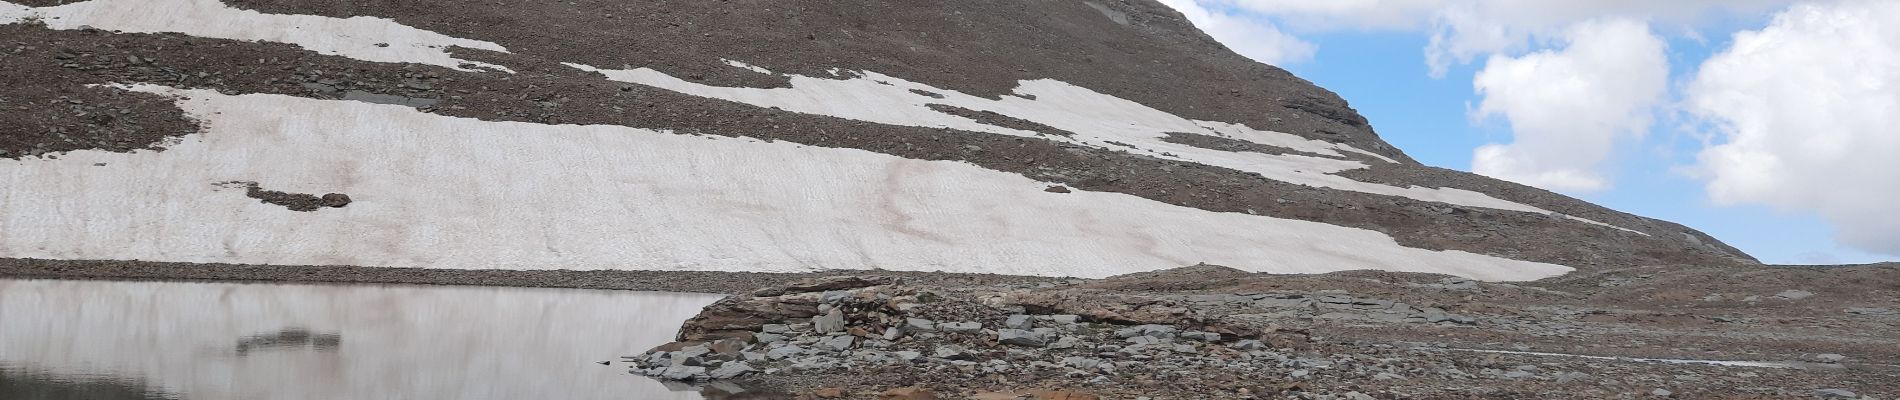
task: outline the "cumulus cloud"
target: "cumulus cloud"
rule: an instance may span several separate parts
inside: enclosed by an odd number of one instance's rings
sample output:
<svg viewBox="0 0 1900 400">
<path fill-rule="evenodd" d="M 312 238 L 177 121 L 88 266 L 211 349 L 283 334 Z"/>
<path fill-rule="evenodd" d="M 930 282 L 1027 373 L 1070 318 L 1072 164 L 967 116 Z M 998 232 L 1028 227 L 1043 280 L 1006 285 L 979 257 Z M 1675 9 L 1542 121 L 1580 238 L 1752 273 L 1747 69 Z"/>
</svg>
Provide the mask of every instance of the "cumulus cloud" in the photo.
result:
<svg viewBox="0 0 1900 400">
<path fill-rule="evenodd" d="M 1645 23 L 1627 19 L 1607 19 L 1579 23 L 1566 32 L 1567 46 L 1559 50 L 1546 50 L 1515 57 L 1493 55 L 1474 79 L 1474 88 L 1484 98 L 1474 113 L 1475 118 L 1503 117 L 1513 129 L 1514 141 L 1509 144 L 1488 144 L 1475 150 L 1472 172 L 1554 190 L 1584 192 L 1601 190 L 1610 186 L 1596 165 L 1610 155 L 1618 138 L 1641 137 L 1652 121 L 1652 109 L 1660 102 L 1667 88 L 1668 66 L 1664 41 L 1652 33 Z"/>
<path fill-rule="evenodd" d="M 1837 3 L 1797 5 L 1779 13 L 1765 29 L 1736 33 L 1731 47 L 1705 61 L 1684 94 L 1688 111 L 1713 125 L 1712 144 L 1699 154 L 1697 167 L 1712 200 L 1719 204 L 1751 203 L 1818 213 L 1837 228 L 1837 242 L 1868 251 L 1900 256 L 1900 184 L 1900 86 L 1900 2 L 1854 1 Z"/>
<path fill-rule="evenodd" d="M 1311 59 L 1317 47 L 1312 43 L 1298 38 L 1283 31 L 1266 19 L 1252 16 L 1238 15 L 1205 7 L 1196 0 L 1160 0 L 1165 4 L 1184 14 L 1194 25 L 1237 53 L 1263 63 L 1274 64 L 1296 63 Z"/>
</svg>

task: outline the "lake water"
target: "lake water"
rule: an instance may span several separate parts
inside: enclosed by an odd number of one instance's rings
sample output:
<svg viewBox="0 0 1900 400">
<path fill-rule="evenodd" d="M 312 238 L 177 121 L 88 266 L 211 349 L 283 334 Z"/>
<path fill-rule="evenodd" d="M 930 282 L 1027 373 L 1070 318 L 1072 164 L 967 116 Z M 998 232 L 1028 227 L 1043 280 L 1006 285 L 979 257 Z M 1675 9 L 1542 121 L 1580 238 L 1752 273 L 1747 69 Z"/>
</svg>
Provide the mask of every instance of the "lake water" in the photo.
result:
<svg viewBox="0 0 1900 400">
<path fill-rule="evenodd" d="M 629 374 L 618 356 L 635 354 L 670 340 L 680 324 L 718 295 L 614 291 L 433 286 L 320 285 L 29 280 L 0 280 L 0 399 L 174 399 L 197 400 L 492 399 L 698 399 L 698 393 L 673 391 L 651 379 Z"/>
</svg>

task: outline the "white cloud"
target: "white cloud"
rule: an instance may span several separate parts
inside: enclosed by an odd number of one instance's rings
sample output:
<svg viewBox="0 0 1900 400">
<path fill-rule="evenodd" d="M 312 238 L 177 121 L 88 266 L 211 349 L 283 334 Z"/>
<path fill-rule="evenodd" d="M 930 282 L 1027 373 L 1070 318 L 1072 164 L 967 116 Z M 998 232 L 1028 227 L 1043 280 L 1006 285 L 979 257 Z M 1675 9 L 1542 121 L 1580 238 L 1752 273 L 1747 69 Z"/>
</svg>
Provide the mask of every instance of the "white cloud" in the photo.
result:
<svg viewBox="0 0 1900 400">
<path fill-rule="evenodd" d="M 1199 0 L 1159 0 L 1169 6 L 1184 14 L 1194 25 L 1237 53 L 1263 63 L 1278 65 L 1306 61 L 1312 57 L 1317 47 L 1313 44 L 1286 33 L 1263 18 L 1234 14 L 1210 9 L 1199 4 Z"/>
<path fill-rule="evenodd" d="M 1685 93 L 1688 110 L 1713 125 L 1715 144 L 1700 152 L 1697 167 L 1706 181 L 1710 197 L 1719 204 L 1751 203 L 1818 213 L 1837 227 L 1837 240 L 1849 247 L 1900 256 L 1900 195 L 1900 97 L 1900 2 L 1853 1 L 1818 5 L 1797 5 L 1777 15 L 1766 29 L 1736 33 L 1732 47 L 1706 61 Z"/>
<path fill-rule="evenodd" d="M 1643 23 L 1625 18 L 1582 22 L 1565 33 L 1568 46 L 1560 50 L 1545 50 L 1517 57 L 1493 55 L 1474 79 L 1474 89 L 1484 97 L 1474 114 L 1476 118 L 1503 117 L 1515 132 L 1512 144 L 1487 144 L 1474 152 L 1472 172 L 1554 190 L 1581 192 L 1603 190 L 1610 185 L 1597 170 L 1599 163 L 1609 157 L 1618 138 L 1642 136 L 1652 121 L 1652 109 L 1660 102 L 1667 87 L 1668 69 L 1664 42 Z"/>
<path fill-rule="evenodd" d="M 1540 42 L 1561 41 L 1571 26 L 1587 21 L 1606 18 L 1625 18 L 1664 24 L 1692 25 L 1709 17 L 1723 13 L 1753 14 L 1769 11 L 1794 2 L 1790 0 L 1556 0 L 1530 1 L 1450 0 L 1170 0 L 1163 2 L 1178 8 L 1186 6 L 1202 9 L 1233 9 L 1241 21 L 1279 21 L 1296 32 L 1318 32 L 1338 30 L 1374 30 L 1421 31 L 1432 35 L 1430 43 L 1424 51 L 1433 76 L 1441 76 L 1450 65 L 1466 63 L 1488 54 L 1521 52 L 1539 47 Z"/>
</svg>

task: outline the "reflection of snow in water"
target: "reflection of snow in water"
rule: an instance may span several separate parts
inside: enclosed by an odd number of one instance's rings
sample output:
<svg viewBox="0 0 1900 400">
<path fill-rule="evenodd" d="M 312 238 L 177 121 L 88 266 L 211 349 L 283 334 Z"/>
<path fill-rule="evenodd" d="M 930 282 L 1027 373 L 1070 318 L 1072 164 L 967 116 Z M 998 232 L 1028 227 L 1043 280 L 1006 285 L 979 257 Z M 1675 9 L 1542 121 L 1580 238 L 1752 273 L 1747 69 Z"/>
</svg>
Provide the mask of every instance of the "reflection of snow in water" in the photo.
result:
<svg viewBox="0 0 1900 400">
<path fill-rule="evenodd" d="M 1804 369 L 1817 366 L 1817 364 L 1794 362 L 1729 361 L 1715 360 L 1667 359 L 1599 356 L 1573 354 L 1517 351 L 1451 348 L 1439 348 L 1435 350 L 1457 351 L 1502 354 L 1566 357 L 1602 360 L 1636 362 L 1653 362 L 1677 364 L 1700 364 L 1724 366 L 1794 369 Z M 1831 368 L 1838 368 L 1838 365 L 1825 366 Z"/>
<path fill-rule="evenodd" d="M 624 365 L 597 365 L 671 340 L 679 323 L 719 297 L 714 295 L 578 290 L 401 286 L 268 285 L 252 284 L 0 280 L 0 362 L 60 375 L 121 375 L 187 399 L 358 399 L 697 398 L 697 394 L 671 392 L 655 381 L 628 374 Z"/>
</svg>

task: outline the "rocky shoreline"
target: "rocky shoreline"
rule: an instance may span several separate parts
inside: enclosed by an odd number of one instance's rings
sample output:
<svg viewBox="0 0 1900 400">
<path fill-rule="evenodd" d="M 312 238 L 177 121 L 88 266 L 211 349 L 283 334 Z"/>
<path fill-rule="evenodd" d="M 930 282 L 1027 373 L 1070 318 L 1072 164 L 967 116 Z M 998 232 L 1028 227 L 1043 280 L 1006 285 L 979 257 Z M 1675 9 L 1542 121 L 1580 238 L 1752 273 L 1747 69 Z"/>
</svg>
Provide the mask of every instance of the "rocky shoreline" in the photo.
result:
<svg viewBox="0 0 1900 400">
<path fill-rule="evenodd" d="M 1759 344 L 1759 337 L 1794 333 L 1782 326 L 1741 326 L 1716 334 L 1669 321 L 1592 317 L 1641 313 L 1597 308 L 1580 294 L 1526 285 L 1482 283 L 1452 277 L 1368 272 L 1303 276 L 1250 274 L 1220 267 L 1200 266 L 1110 279 L 949 287 L 910 283 L 896 277 L 850 276 L 821 278 L 765 288 L 717 302 L 682 327 L 678 341 L 620 361 L 630 372 L 664 380 L 716 385 L 707 392 L 711 398 L 1020 399 L 1160 399 L 1255 398 L 1344 399 L 1401 398 L 1890 398 L 1900 391 L 1900 351 L 1889 336 L 1809 335 L 1801 343 Z M 1857 325 L 1892 334 L 1895 318 L 1864 319 L 1880 306 L 1835 309 L 1823 326 Z M 1757 318 L 1780 315 L 1814 296 L 1778 300 Z M 1711 313 L 1692 318 L 1736 320 Z M 1630 284 L 1597 285 L 1605 290 Z"/>
</svg>

